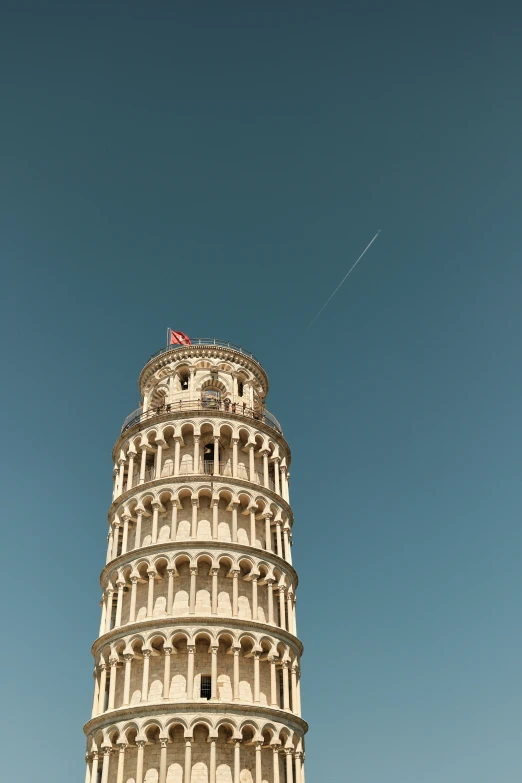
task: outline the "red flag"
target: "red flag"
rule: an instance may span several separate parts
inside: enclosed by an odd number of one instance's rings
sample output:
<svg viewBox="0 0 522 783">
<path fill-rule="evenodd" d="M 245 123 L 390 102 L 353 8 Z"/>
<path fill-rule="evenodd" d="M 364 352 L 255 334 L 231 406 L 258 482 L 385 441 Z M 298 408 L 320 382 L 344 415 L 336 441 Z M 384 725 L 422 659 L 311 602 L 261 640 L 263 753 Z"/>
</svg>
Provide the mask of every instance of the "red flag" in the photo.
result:
<svg viewBox="0 0 522 783">
<path fill-rule="evenodd" d="M 170 345 L 174 344 L 187 345 L 191 344 L 190 338 L 182 332 L 170 330 Z"/>
</svg>

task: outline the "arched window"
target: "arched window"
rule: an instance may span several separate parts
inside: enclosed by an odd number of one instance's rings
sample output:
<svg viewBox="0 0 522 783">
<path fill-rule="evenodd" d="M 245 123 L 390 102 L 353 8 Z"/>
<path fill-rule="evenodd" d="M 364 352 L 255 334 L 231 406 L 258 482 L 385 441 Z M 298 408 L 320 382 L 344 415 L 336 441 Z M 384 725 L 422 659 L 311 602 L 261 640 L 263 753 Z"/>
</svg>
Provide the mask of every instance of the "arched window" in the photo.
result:
<svg viewBox="0 0 522 783">
<path fill-rule="evenodd" d="M 211 475 L 214 473 L 215 449 L 214 443 L 215 442 L 211 441 L 205 445 L 204 444 L 203 450 L 204 470 L 205 474 Z M 218 461 L 220 461 L 221 453 L 221 448 L 218 442 Z"/>
<path fill-rule="evenodd" d="M 239 381 L 238 384 L 238 395 L 239 397 L 243 397 L 244 391 L 244 387 L 243 382 Z"/>
<path fill-rule="evenodd" d="M 202 406 L 205 408 L 218 408 L 220 401 L 220 393 L 217 389 L 209 388 L 205 388 L 202 392 Z"/>
</svg>

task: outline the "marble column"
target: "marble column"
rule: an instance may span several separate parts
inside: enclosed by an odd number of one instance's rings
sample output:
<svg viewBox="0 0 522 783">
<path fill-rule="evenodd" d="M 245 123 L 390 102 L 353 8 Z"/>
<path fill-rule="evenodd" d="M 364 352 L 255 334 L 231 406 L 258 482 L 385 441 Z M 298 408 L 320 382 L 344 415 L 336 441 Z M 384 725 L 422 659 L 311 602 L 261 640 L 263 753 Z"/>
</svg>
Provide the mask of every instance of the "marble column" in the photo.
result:
<svg viewBox="0 0 522 783">
<path fill-rule="evenodd" d="M 218 579 L 219 567 L 211 567 L 212 583 L 212 600 L 211 611 L 212 615 L 217 615 L 218 611 Z"/>
<path fill-rule="evenodd" d="M 137 756 L 136 779 L 136 783 L 143 783 L 143 777 L 144 755 L 144 750 L 146 742 L 142 740 L 136 740 L 137 750 Z"/>
<path fill-rule="evenodd" d="M 194 696 L 194 677 L 195 649 L 195 645 L 188 645 L 187 648 L 188 658 L 187 681 L 187 700 L 193 700 Z"/>
<path fill-rule="evenodd" d="M 103 755 L 103 761 L 102 770 L 101 783 L 108 783 L 110 763 L 110 757 L 112 752 L 112 748 L 106 746 L 102 747 Z"/>
<path fill-rule="evenodd" d="M 234 783 L 240 783 L 241 762 L 240 755 L 241 742 L 237 740 L 234 743 Z"/>
<path fill-rule="evenodd" d="M 211 700 L 216 702 L 217 698 L 217 682 L 218 674 L 217 670 L 218 650 L 218 646 L 212 644 L 211 649 Z"/>
<path fill-rule="evenodd" d="M 147 649 L 142 650 L 143 658 L 143 666 L 142 687 L 141 702 L 147 702 L 148 700 L 149 671 L 149 667 L 151 652 L 151 650 Z"/>
<path fill-rule="evenodd" d="M 195 615 L 196 597 L 196 581 L 198 570 L 197 566 L 190 568 L 190 587 L 189 610 L 189 615 Z"/>
<path fill-rule="evenodd" d="M 135 622 L 136 605 L 137 589 L 138 576 L 130 576 L 131 586 L 130 606 L 129 611 L 129 623 Z"/>
<path fill-rule="evenodd" d="M 123 706 L 128 706 L 130 702 L 130 692 L 131 670 L 132 662 L 133 658 L 133 654 L 127 653 L 129 654 L 124 654 L 125 667 L 124 672 L 124 679 Z"/>
<path fill-rule="evenodd" d="M 116 783 L 124 783 L 124 773 L 125 757 L 125 753 L 127 746 L 127 742 L 118 742 L 117 744 L 119 749 L 118 758 L 117 774 L 116 779 Z"/>
<path fill-rule="evenodd" d="M 171 679 L 171 655 L 174 648 L 167 646 L 163 646 L 164 658 L 164 669 L 163 692 L 163 699 L 168 700 L 169 696 Z"/>
<path fill-rule="evenodd" d="M 166 783 L 167 771 L 167 750 L 168 738 L 164 737 L 160 737 L 160 755 L 159 778 L 159 783 Z"/>
<path fill-rule="evenodd" d="M 154 587 L 156 572 L 152 570 L 147 571 L 148 577 L 148 585 L 147 608 L 147 618 L 152 618 L 153 614 L 154 602 Z"/>
<path fill-rule="evenodd" d="M 109 681 L 109 702 L 107 706 L 108 711 L 114 709 L 114 699 L 116 695 L 116 674 L 118 663 L 118 661 L 114 659 L 110 662 L 111 675 Z"/>
<path fill-rule="evenodd" d="M 239 702 L 239 657 L 241 648 L 236 646 L 233 650 L 234 659 L 233 664 L 234 664 L 233 671 L 233 702 Z"/>
<path fill-rule="evenodd" d="M 192 749 L 192 742 L 189 738 L 185 743 L 185 763 L 183 783 L 191 783 L 192 761 L 191 763 Z"/>
</svg>

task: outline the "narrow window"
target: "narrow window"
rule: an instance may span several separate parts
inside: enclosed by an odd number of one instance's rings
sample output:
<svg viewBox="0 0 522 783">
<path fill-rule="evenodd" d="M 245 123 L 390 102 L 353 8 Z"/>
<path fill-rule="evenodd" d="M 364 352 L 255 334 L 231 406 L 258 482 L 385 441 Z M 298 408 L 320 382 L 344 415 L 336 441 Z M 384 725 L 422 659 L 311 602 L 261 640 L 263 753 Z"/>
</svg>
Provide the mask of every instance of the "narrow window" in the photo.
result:
<svg viewBox="0 0 522 783">
<path fill-rule="evenodd" d="M 280 707 L 283 708 L 284 704 L 284 697 L 283 678 L 283 674 L 282 669 L 279 669 L 279 697 Z"/>
<path fill-rule="evenodd" d="M 204 446 L 203 452 L 204 462 L 204 470 L 205 474 L 213 475 L 214 471 L 214 443 L 210 442 Z M 218 448 L 218 454 L 219 452 L 219 446 Z"/>
<path fill-rule="evenodd" d="M 111 629 L 115 628 L 116 621 L 117 605 L 117 601 L 115 601 L 113 596 L 112 604 L 110 608 L 111 610 Z"/>
<path fill-rule="evenodd" d="M 244 389 L 243 383 L 239 381 L 238 386 L 238 395 L 239 397 L 243 397 Z"/>
<path fill-rule="evenodd" d="M 211 675 L 202 675 L 201 678 L 200 693 L 200 697 L 205 699 L 210 700 L 211 696 Z"/>
</svg>

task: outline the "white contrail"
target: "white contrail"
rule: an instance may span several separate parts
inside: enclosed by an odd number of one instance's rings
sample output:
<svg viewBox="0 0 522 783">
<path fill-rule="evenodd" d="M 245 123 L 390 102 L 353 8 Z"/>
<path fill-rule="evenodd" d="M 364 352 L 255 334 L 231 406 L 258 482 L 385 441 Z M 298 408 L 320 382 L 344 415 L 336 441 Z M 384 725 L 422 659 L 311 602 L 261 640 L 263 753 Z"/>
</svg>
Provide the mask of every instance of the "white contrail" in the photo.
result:
<svg viewBox="0 0 522 783">
<path fill-rule="evenodd" d="M 318 318 L 328 304 L 354 269 L 376 239 L 381 232 L 379 229 L 378 231 L 364 250 L 353 265 L 346 274 L 341 281 L 334 291 L 307 327 L 306 332 Z"/>
</svg>

